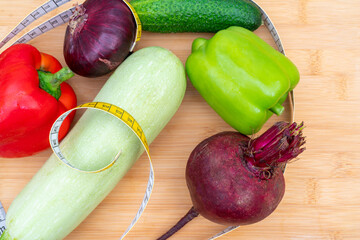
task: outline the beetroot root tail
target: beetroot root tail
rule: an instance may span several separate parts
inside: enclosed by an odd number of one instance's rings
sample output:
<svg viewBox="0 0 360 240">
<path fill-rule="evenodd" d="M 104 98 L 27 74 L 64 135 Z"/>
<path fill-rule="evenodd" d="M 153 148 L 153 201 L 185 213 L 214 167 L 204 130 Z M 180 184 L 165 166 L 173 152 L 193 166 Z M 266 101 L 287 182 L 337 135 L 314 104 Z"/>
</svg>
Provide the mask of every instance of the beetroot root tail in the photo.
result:
<svg viewBox="0 0 360 240">
<path fill-rule="evenodd" d="M 163 235 L 156 240 L 166 240 L 178 231 L 189 222 L 193 219 L 199 215 L 199 213 L 192 207 L 183 218 L 182 218 L 168 231 Z"/>
</svg>

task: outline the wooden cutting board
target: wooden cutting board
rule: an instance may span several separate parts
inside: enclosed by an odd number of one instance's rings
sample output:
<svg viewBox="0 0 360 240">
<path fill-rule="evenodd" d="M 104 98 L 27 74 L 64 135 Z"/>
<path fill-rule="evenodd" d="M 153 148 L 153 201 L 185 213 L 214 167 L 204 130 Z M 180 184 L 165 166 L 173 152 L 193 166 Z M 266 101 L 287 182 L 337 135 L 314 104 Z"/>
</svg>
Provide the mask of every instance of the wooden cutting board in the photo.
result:
<svg viewBox="0 0 360 240">
<path fill-rule="evenodd" d="M 295 91 L 296 103 L 296 121 L 304 121 L 306 125 L 307 149 L 298 160 L 288 165 L 285 176 L 287 185 L 286 193 L 281 203 L 274 213 L 262 222 L 239 228 L 221 239 L 277 239 L 327 239 L 331 240 L 350 239 L 360 239 L 360 105 L 360 1 L 346 0 L 274 0 L 270 1 L 258 0 L 258 2 L 268 13 L 278 29 L 288 56 L 300 68 L 301 80 Z M 232 130 L 215 113 L 188 82 L 187 92 L 179 110 L 167 126 L 150 147 L 154 164 L 156 180 L 154 190 L 150 202 L 143 215 L 126 239 L 155 239 L 163 233 L 189 210 L 191 203 L 184 177 L 184 171 L 188 155 L 201 140 L 223 130 Z M 149 166 L 145 154 L 112 192 L 85 221 L 66 238 L 68 240 L 90 239 L 117 240 L 125 230 L 136 212 L 145 190 Z M 31 157 L 16 159 L 0 159 L 0 199 L 6 210 L 16 196 L 52 153 L 50 149 Z M 156 45 L 170 49 L 184 62 L 189 54 L 192 41 L 198 37 L 211 37 L 213 34 L 161 34 L 144 32 L 141 41 L 137 44 L 136 49 Z M 0 38 L 4 37 L 14 26 L 36 7 L 45 2 L 41 0 L 0 0 Z M 171 239 L 206 239 L 223 229 L 223 226 L 212 223 L 199 216 L 179 232 Z M 65 64 L 62 54 L 62 48 L 65 26 L 61 26 L 29 42 L 40 50 L 52 54 Z M 92 79 L 77 76 L 68 81 L 77 93 L 79 104 L 91 101 L 105 82 L 108 76 Z M 71 6 L 71 2 L 32 25 L 27 30 Z M 272 39 L 262 26 L 256 33 L 272 45 Z M 289 120 L 289 111 L 280 118 L 272 118 L 266 127 L 277 120 Z M 81 114 L 77 113 L 75 122 Z"/>
</svg>

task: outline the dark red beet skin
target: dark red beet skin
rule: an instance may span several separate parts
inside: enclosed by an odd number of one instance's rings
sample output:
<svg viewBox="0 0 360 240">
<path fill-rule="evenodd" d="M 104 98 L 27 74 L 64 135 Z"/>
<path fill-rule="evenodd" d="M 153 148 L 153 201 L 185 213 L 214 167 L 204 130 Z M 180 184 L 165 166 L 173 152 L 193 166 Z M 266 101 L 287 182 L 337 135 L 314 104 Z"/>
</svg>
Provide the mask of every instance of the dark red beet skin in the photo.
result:
<svg viewBox="0 0 360 240">
<path fill-rule="evenodd" d="M 204 217 L 216 223 L 227 225 L 241 225 L 254 223 L 263 219 L 273 212 L 280 202 L 284 194 L 285 188 L 284 178 L 280 168 L 277 168 L 274 173 L 279 176 L 266 179 L 261 179 L 249 170 L 244 158 L 241 146 L 246 147 L 250 139 L 248 137 L 235 132 L 224 132 L 215 135 L 203 141 L 194 149 L 189 158 L 186 170 L 186 179 L 187 183 L 195 210 Z"/>
<path fill-rule="evenodd" d="M 65 34 L 64 47 L 64 56 L 66 63 L 72 71 L 79 75 L 87 77 L 97 77 L 108 73 L 116 68 L 129 54 L 131 48 L 135 40 L 136 32 L 136 23 L 132 13 L 127 5 L 121 0 L 86 0 L 83 4 L 76 7 L 76 11 L 71 18 Z"/>
<path fill-rule="evenodd" d="M 295 123 L 278 122 L 259 137 L 252 139 L 237 132 L 222 132 L 207 138 L 196 146 L 189 156 L 186 169 L 186 179 L 193 205 L 189 211 L 178 223 L 157 240 L 164 240 L 170 237 L 186 224 L 200 214 L 212 222 L 232 226 L 251 224 L 262 220 L 268 216 L 276 209 L 284 195 L 285 189 L 285 182 L 282 171 L 285 163 L 296 157 L 306 149 L 302 147 L 305 143 L 305 139 L 302 135 L 303 123 L 299 125 Z"/>
</svg>

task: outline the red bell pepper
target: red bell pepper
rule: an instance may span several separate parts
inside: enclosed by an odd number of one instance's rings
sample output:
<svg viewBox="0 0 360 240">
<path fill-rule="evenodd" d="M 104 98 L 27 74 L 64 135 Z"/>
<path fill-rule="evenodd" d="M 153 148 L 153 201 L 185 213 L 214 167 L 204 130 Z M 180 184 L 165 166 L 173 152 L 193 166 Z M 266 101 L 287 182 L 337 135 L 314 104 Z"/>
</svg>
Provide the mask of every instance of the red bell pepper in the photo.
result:
<svg viewBox="0 0 360 240">
<path fill-rule="evenodd" d="M 67 67 L 63 68 L 58 60 L 52 56 L 44 53 L 40 53 L 35 47 L 27 44 L 18 44 L 10 47 L 0 55 L 0 157 L 5 157 L 9 158 L 29 156 L 34 154 L 49 147 L 49 135 L 50 129 L 56 118 L 66 111 L 76 106 L 77 98 L 71 86 L 64 82 L 74 75 Z M 64 122 L 59 133 L 59 139 L 62 139 L 67 133 L 74 116 L 72 113 Z"/>
</svg>

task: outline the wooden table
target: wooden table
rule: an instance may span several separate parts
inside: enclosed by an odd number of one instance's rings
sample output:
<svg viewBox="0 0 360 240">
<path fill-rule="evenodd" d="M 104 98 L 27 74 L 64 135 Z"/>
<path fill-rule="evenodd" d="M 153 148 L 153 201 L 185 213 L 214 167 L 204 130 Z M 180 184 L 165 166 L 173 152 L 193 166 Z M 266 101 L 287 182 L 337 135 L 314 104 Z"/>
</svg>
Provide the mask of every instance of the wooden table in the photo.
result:
<svg viewBox="0 0 360 240">
<path fill-rule="evenodd" d="M 262 222 L 240 228 L 221 239 L 285 239 L 327 239 L 331 240 L 350 239 L 360 239 L 360 93 L 360 2 L 347 0 L 291 0 L 287 1 L 275 0 L 268 1 L 258 0 L 259 4 L 265 9 L 274 22 L 280 34 L 287 54 L 298 67 L 301 74 L 301 80 L 295 91 L 296 103 L 296 121 L 304 121 L 306 125 L 307 149 L 298 160 L 288 165 L 285 176 L 287 185 L 286 193 L 281 203 L 274 213 Z M 188 82 L 188 87 L 182 106 L 171 121 L 150 147 L 154 163 L 156 182 L 150 202 L 143 215 L 126 239 L 155 239 L 175 223 L 192 206 L 184 178 L 184 171 L 188 155 L 200 140 L 224 130 L 232 130 L 215 113 Z M 68 240 L 93 239 L 111 240 L 119 238 L 130 222 L 138 207 L 145 189 L 148 171 L 148 162 L 144 154 L 131 170 L 112 192 L 83 223 L 66 238 Z M 0 199 L 7 210 L 11 202 L 51 154 L 51 150 L 46 150 L 34 156 L 17 159 L 0 159 Z M 156 45 L 171 49 L 184 63 L 190 52 L 191 42 L 197 37 L 211 37 L 212 34 L 160 34 L 144 32 L 141 41 L 137 44 L 136 49 Z M 41 4 L 44 0 L 0 0 L 0 39 L 4 36 L 33 9 Z M 224 228 L 199 216 L 172 238 L 175 239 L 206 239 Z M 29 42 L 42 51 L 53 54 L 65 65 L 62 53 L 62 48 L 65 26 L 61 26 Z M 68 81 L 76 91 L 79 104 L 93 99 L 108 77 L 88 79 L 77 76 Z M 270 43 L 274 44 L 263 26 L 255 32 Z M 287 112 L 282 118 L 273 118 L 267 125 L 279 119 L 285 119 L 290 116 Z M 40 19 L 46 19 L 61 11 L 60 10 Z M 69 7 L 71 3 L 59 8 L 63 10 Z M 29 29 L 41 22 L 37 21 Z"/>
</svg>

